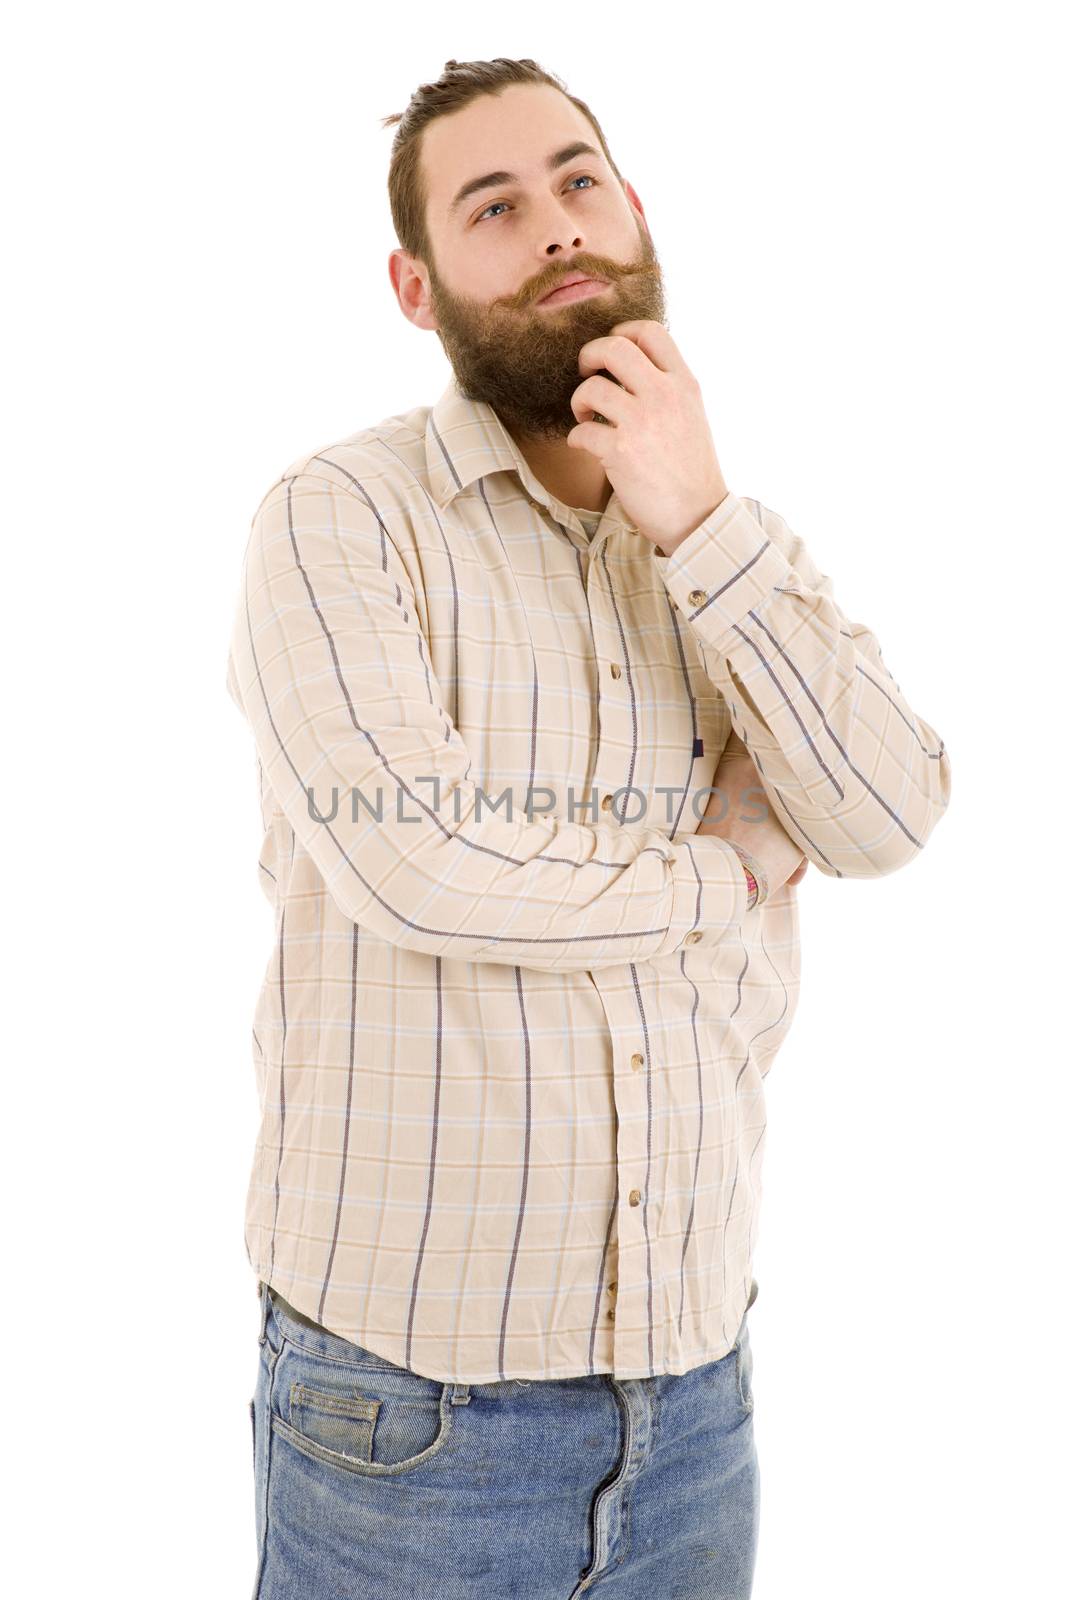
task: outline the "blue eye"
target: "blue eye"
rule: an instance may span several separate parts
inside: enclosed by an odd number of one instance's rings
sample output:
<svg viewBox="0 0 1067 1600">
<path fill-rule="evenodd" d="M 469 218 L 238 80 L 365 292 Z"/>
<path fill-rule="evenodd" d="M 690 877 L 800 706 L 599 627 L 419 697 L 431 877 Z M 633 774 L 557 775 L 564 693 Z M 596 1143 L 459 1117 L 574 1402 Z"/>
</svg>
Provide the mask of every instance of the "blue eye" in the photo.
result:
<svg viewBox="0 0 1067 1600">
<path fill-rule="evenodd" d="M 475 218 L 475 224 L 486 218 L 497 206 L 509 204 L 506 202 L 494 202 L 485 208 L 485 209 L 479 216 Z M 570 183 L 575 183 L 579 181 L 587 181 L 593 186 L 597 186 L 600 181 L 587 174 L 581 174 L 569 181 L 568 188 Z"/>
</svg>

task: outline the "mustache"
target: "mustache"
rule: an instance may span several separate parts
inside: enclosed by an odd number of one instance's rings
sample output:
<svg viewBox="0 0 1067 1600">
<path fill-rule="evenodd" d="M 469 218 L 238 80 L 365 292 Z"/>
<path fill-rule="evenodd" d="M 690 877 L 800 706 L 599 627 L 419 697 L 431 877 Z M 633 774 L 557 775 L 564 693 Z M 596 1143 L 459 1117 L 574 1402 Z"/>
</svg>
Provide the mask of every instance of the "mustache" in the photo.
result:
<svg viewBox="0 0 1067 1600">
<path fill-rule="evenodd" d="M 543 280 L 528 293 L 516 298 L 514 303 L 519 309 L 535 304 L 562 284 L 566 277 L 579 273 L 590 278 L 603 280 L 610 284 L 614 284 L 626 278 L 648 272 L 649 268 L 643 265 L 635 267 L 620 267 L 614 264 L 590 264 L 572 263 L 565 272 L 549 282 Z"/>
</svg>

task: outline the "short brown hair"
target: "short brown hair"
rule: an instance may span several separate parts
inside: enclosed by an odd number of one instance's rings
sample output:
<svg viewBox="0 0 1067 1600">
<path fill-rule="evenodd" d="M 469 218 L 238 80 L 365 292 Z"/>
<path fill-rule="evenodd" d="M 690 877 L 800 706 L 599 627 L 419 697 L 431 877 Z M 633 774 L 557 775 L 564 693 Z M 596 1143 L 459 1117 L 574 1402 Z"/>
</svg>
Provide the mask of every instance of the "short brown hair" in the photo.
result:
<svg viewBox="0 0 1067 1600">
<path fill-rule="evenodd" d="M 426 219 L 426 195 L 420 159 L 421 137 L 426 126 L 437 117 L 455 113 L 482 94 L 500 94 L 504 88 L 517 83 L 546 84 L 562 92 L 588 120 L 597 136 L 608 163 L 621 184 L 624 180 L 612 157 L 598 121 L 586 103 L 569 92 L 559 78 L 530 59 L 495 58 L 489 61 L 447 61 L 442 76 L 435 82 L 420 85 L 404 111 L 382 118 L 382 126 L 400 124 L 393 141 L 388 176 L 389 203 L 399 245 L 433 268 L 434 262 Z"/>
</svg>

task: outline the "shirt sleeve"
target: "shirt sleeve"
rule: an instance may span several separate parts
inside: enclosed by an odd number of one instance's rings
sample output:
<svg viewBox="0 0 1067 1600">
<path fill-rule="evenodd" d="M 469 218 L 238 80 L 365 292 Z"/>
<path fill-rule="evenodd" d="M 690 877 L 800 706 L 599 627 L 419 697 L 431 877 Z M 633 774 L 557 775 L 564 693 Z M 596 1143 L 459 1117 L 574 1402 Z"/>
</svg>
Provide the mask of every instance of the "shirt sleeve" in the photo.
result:
<svg viewBox="0 0 1067 1600">
<path fill-rule="evenodd" d="M 301 472 L 274 485 L 252 519 L 227 662 L 227 689 L 251 728 L 266 782 L 342 913 L 396 945 L 452 958 L 578 971 L 669 955 L 684 945 L 728 936 L 747 912 L 747 885 L 739 857 L 726 842 L 708 834 L 673 838 L 653 828 L 525 815 L 523 794 L 489 796 L 471 777 L 471 755 L 447 710 L 418 613 L 416 591 L 396 545 L 374 503 L 325 477 Z"/>
<path fill-rule="evenodd" d="M 804 544 L 779 514 L 731 492 L 668 556 L 655 547 L 654 559 L 663 583 L 698 642 L 705 672 L 726 699 L 734 729 L 753 758 L 773 811 L 806 856 L 827 876 L 872 877 L 895 871 L 919 853 L 949 803 L 952 773 L 942 738 L 912 708 L 885 665 L 879 643 L 868 626 L 848 620 L 834 599 L 832 582 L 815 565 Z"/>
</svg>

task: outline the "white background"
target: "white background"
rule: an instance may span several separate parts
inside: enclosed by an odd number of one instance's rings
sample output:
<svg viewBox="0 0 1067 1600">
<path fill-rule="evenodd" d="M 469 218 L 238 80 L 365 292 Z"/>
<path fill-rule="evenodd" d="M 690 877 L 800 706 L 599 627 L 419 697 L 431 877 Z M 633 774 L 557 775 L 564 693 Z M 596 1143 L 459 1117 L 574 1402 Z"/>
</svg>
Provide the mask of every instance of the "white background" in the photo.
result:
<svg viewBox="0 0 1067 1600">
<path fill-rule="evenodd" d="M 17 1595 L 60 1595 L 95 1577 L 115 1596 L 245 1596 L 255 1571 L 250 1428 L 258 1310 L 241 1234 L 257 1114 L 249 1026 L 273 931 L 255 868 L 260 841 L 251 738 L 224 689 L 226 649 L 250 518 L 267 486 L 296 455 L 438 396 L 449 374 L 438 339 L 404 320 L 388 285 L 387 116 L 451 57 L 533 56 L 591 105 L 645 209 L 663 266 L 671 331 L 700 382 L 727 483 L 782 513 L 829 575 L 844 613 L 873 627 L 904 694 L 945 740 L 954 769 L 951 807 L 919 859 L 886 880 L 833 882 L 810 869 L 801 888 L 805 972 L 799 1014 L 767 1082 L 770 1116 L 751 1328 L 762 1497 L 756 1600 L 1051 1595 L 1062 1585 L 1063 1245 L 1062 849 L 1064 437 L 1063 75 L 1050 6 L 927 3 L 526 7 L 512 24 L 498 5 L 25 5 L 8 25 L 4 58 L 4 505 L 7 858 L 5 1438 L 19 1503 L 6 1561 Z"/>
</svg>

